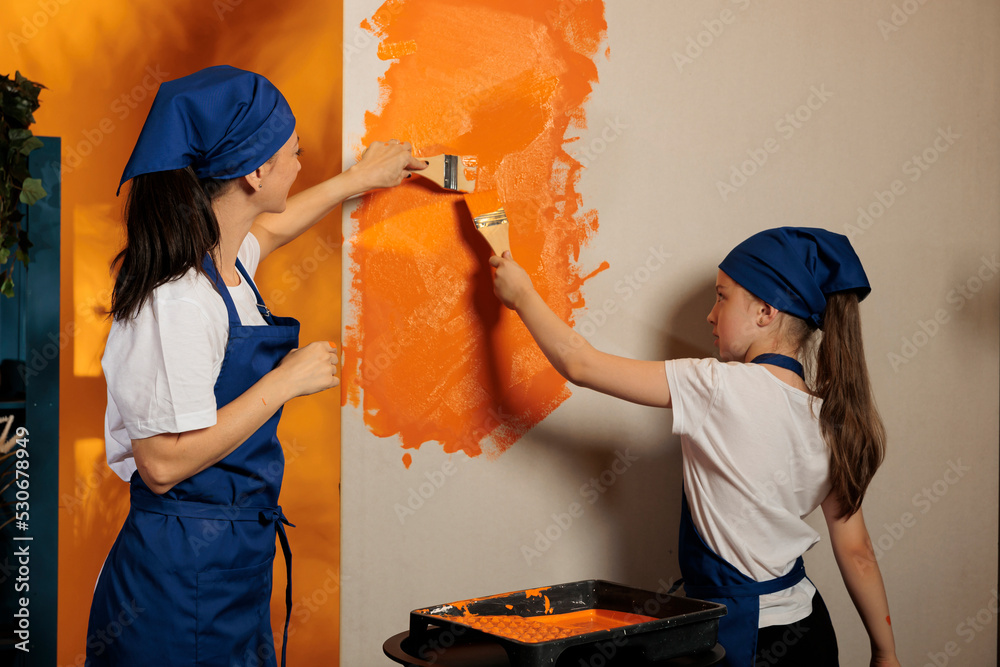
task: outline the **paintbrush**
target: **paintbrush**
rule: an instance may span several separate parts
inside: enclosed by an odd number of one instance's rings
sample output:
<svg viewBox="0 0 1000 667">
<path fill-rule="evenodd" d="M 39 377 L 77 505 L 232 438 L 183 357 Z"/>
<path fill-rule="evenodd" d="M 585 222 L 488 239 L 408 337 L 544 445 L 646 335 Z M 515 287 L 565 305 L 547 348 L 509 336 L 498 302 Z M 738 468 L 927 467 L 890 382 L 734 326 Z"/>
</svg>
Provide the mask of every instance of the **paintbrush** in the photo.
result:
<svg viewBox="0 0 1000 667">
<path fill-rule="evenodd" d="M 503 252 L 510 250 L 508 228 L 508 222 L 503 205 L 495 191 L 488 191 L 480 193 L 469 194 L 464 197 L 466 203 L 473 217 L 474 224 L 477 230 L 489 244 L 492 249 L 497 256 L 502 256 Z"/>
<path fill-rule="evenodd" d="M 431 157 L 421 158 L 428 166 L 423 170 L 411 172 L 432 181 L 444 189 L 461 192 L 472 192 L 475 187 L 477 168 L 477 161 L 475 156 L 459 156 L 446 154 Z"/>
</svg>

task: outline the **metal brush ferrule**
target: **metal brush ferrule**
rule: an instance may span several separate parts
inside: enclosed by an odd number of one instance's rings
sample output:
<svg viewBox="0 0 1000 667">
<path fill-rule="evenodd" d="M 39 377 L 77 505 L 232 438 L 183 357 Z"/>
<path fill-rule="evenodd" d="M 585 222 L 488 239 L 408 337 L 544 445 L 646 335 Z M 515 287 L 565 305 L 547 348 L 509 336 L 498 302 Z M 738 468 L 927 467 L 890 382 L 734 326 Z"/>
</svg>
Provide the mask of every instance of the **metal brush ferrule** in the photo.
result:
<svg viewBox="0 0 1000 667">
<path fill-rule="evenodd" d="M 474 223 L 477 229 L 481 229 L 500 224 L 506 224 L 507 221 L 504 209 L 502 207 L 496 211 L 478 216 L 474 218 Z"/>
<path fill-rule="evenodd" d="M 444 167 L 443 188 L 455 190 L 459 189 L 458 178 L 458 156 L 454 155 L 445 155 L 443 161 Z"/>
</svg>

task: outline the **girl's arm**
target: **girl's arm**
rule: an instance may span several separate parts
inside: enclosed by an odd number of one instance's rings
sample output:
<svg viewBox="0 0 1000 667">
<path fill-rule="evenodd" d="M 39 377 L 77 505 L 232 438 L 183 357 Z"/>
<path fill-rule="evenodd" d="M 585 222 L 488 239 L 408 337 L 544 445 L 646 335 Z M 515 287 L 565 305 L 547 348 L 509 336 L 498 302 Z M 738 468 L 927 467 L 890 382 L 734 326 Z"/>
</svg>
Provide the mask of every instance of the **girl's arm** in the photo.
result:
<svg viewBox="0 0 1000 667">
<path fill-rule="evenodd" d="M 374 141 L 366 150 L 358 163 L 342 173 L 288 198 L 285 210 L 281 213 L 264 213 L 257 217 L 250 229 L 261 245 L 261 262 L 271 252 L 293 240 L 318 222 L 349 197 L 374 189 L 398 185 L 411 171 L 426 168 L 424 162 L 413 157 L 409 143 L 390 144 Z"/>
<path fill-rule="evenodd" d="M 636 403 L 658 407 L 671 408 L 670 392 L 663 362 L 634 360 L 605 353 L 596 349 L 557 316 L 534 289 L 526 272 L 505 252 L 502 257 L 491 256 L 490 263 L 496 270 L 494 281 L 494 291 L 506 307 L 516 311 L 549 361 L 560 374 L 572 383 Z"/>
<path fill-rule="evenodd" d="M 275 369 L 267 374 L 240 396 L 218 410 L 216 424 L 210 427 L 181 433 L 166 433 L 132 441 L 135 462 L 141 478 L 154 493 L 163 494 L 175 485 L 223 459 L 251 436 L 288 400 L 337 386 L 337 355 L 332 343 L 316 342 L 303 348 L 291 351 Z"/>
<path fill-rule="evenodd" d="M 847 589 L 869 635 L 872 651 L 871 667 L 898 667 L 885 587 L 861 510 L 848 517 L 838 518 L 840 499 L 832 492 L 823 502 L 822 507 L 829 531 L 833 551 Z"/>
</svg>

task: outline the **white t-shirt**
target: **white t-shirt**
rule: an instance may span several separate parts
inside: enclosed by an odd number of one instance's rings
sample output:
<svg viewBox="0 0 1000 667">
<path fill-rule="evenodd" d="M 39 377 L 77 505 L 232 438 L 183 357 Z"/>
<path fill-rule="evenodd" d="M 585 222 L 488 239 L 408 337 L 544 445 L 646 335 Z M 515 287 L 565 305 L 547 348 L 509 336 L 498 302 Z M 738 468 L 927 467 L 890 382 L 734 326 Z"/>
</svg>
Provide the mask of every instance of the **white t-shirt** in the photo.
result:
<svg viewBox="0 0 1000 667">
<path fill-rule="evenodd" d="M 803 520 L 822 503 L 830 490 L 829 453 L 817 419 L 822 401 L 786 384 L 758 364 L 724 363 L 714 359 L 684 359 L 665 362 L 673 409 L 673 432 L 681 436 L 684 482 L 691 515 L 698 532 L 709 547 L 737 569 L 757 581 L 772 579 L 790 572 L 797 558 L 819 541 L 819 535 Z M 812 597 L 816 589 L 807 578 L 790 589 L 760 597 L 760 627 L 794 623 L 812 612 Z"/>
<path fill-rule="evenodd" d="M 127 323 L 113 321 L 102 361 L 108 392 L 105 425 L 106 449 L 109 466 L 127 482 L 135 470 L 131 441 L 163 433 L 177 433 L 213 426 L 216 422 L 216 405 L 214 389 L 225 353 L 229 324 L 225 302 L 207 277 L 192 268 L 179 278 L 156 288 L 135 318 Z M 250 284 L 240 276 L 240 285 L 228 287 L 242 323 L 246 325 L 265 325 Z M 260 259 L 260 246 L 253 234 L 247 234 L 238 252 L 238 258 L 250 276 L 254 275 Z"/>
</svg>

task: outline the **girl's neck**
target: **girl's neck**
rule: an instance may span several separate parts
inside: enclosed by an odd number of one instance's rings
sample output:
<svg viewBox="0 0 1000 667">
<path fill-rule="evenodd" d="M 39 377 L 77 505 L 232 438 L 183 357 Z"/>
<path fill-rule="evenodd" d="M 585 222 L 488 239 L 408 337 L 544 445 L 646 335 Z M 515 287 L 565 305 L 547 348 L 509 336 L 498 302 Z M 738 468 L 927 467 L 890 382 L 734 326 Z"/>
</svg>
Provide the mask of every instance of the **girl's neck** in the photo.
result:
<svg viewBox="0 0 1000 667">
<path fill-rule="evenodd" d="M 775 341 L 751 344 L 744 359 L 744 363 L 750 363 L 759 356 L 765 354 L 780 354 L 798 360 L 798 351 L 788 344 L 779 344 Z M 808 393 L 809 389 L 804 380 L 794 371 L 765 362 L 760 365 L 784 383 L 796 389 Z"/>
</svg>

